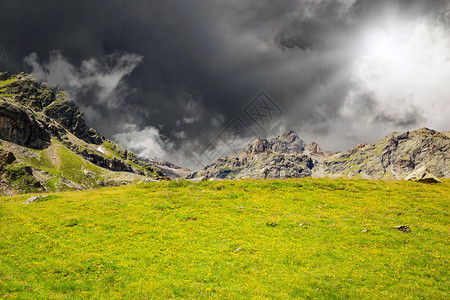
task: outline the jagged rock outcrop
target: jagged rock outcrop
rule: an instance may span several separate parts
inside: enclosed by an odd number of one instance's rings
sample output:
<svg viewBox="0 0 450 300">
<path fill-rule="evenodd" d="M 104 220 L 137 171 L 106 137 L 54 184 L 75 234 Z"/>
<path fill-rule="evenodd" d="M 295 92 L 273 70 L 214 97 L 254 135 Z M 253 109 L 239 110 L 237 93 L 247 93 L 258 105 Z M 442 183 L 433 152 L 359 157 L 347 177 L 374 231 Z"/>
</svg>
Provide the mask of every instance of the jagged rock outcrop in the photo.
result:
<svg viewBox="0 0 450 300">
<path fill-rule="evenodd" d="M 0 72 L 0 80 L 4 81 L 5 80 L 6 80 L 11 77 L 11 73 L 8 71 L 4 72 Z"/>
<path fill-rule="evenodd" d="M 313 166 L 313 161 L 309 156 L 303 155 L 287 155 L 277 153 L 271 154 L 261 158 L 252 160 L 247 166 L 240 171 L 236 178 L 297 178 L 308 177 L 312 175 L 311 170 Z"/>
<path fill-rule="evenodd" d="M 86 159 L 92 163 L 98 166 L 114 171 L 133 172 L 133 169 L 130 163 L 124 161 L 115 157 L 109 159 L 99 154 L 96 154 L 91 151 L 91 152 L 86 149 L 82 150 L 84 151 L 78 152 L 78 153 Z"/>
<path fill-rule="evenodd" d="M 311 170 L 313 166 L 313 161 L 308 155 L 301 155 L 305 149 L 303 141 L 296 135 L 294 131 L 290 130 L 279 136 L 269 140 L 262 138 L 257 139 L 236 156 L 222 158 L 200 171 L 190 174 L 188 178 L 202 177 L 223 179 L 252 178 L 280 178 L 303 177 L 311 176 Z"/>
<path fill-rule="evenodd" d="M 246 154 L 249 155 L 254 155 L 267 151 L 271 149 L 269 143 L 266 139 L 258 138 L 246 148 L 242 151 Z"/>
<path fill-rule="evenodd" d="M 7 165 L 12 164 L 16 159 L 15 155 L 11 152 L 0 149 L 0 169 L 2 169 Z"/>
</svg>

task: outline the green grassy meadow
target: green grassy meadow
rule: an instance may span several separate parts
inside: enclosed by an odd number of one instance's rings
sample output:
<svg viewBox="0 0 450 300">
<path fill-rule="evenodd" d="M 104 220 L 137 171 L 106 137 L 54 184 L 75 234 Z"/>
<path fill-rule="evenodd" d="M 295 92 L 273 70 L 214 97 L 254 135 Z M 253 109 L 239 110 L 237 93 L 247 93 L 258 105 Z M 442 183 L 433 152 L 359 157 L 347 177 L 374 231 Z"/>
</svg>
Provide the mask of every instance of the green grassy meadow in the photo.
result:
<svg viewBox="0 0 450 300">
<path fill-rule="evenodd" d="M 330 179 L 308 179 L 282 180 L 207 181 L 198 183 L 183 181 L 160 182 L 84 191 L 52 194 L 31 204 L 22 204 L 30 195 L 0 198 L 0 297 L 15 299 L 205 299 L 211 298 L 230 299 L 348 299 L 449 299 L 450 230 L 449 221 L 450 180 L 433 185 L 410 182 Z M 403 233 L 394 228 L 398 225 L 409 225 L 411 233 Z"/>
</svg>

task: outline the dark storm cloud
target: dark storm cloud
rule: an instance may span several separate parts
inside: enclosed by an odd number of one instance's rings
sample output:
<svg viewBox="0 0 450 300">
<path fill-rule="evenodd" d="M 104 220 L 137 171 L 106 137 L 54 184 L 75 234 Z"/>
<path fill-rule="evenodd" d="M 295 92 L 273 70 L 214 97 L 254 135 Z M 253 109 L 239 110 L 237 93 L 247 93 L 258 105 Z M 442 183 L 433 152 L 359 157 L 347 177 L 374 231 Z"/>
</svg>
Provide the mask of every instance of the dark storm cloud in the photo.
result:
<svg viewBox="0 0 450 300">
<path fill-rule="evenodd" d="M 134 136 L 142 142 L 144 133 L 148 132 L 148 142 L 158 155 L 167 150 L 167 158 L 192 166 L 189 162 L 183 162 L 186 152 L 197 151 L 213 140 L 228 122 L 242 113 L 243 108 L 260 91 L 265 90 L 284 110 L 283 118 L 277 120 L 279 127 L 266 130 L 268 135 L 284 128 L 325 134 L 339 117 L 338 111 L 344 106 L 346 96 L 357 84 L 351 80 L 353 63 L 359 46 L 357 40 L 365 24 L 378 22 L 382 18 L 413 18 L 435 16 L 445 20 L 446 1 L 408 1 L 404 0 L 384 1 L 302 1 L 290 0 L 268 1 L 181 1 L 121 1 L 117 0 L 77 1 L 51 0 L 33 1 L 17 0 L 1 2 L 0 68 L 15 71 L 41 71 L 47 74 L 47 80 L 73 90 L 76 101 L 84 111 L 89 124 L 111 138 L 119 134 L 131 148 Z M 414 113 L 419 120 L 419 112 L 411 110 L 409 116 L 401 122 L 392 121 L 396 126 L 414 125 Z M 386 121 L 381 117 L 373 121 Z M 141 143 L 138 150 L 146 147 Z"/>
</svg>

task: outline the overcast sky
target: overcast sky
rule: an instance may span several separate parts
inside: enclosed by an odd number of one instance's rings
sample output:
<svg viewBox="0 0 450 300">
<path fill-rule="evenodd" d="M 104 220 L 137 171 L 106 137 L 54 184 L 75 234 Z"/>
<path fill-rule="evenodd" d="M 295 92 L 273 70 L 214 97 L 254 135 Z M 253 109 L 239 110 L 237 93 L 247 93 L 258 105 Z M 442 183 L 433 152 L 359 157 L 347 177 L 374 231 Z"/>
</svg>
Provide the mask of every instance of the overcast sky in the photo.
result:
<svg viewBox="0 0 450 300">
<path fill-rule="evenodd" d="M 103 134 L 142 155 L 153 155 L 193 169 L 217 155 L 230 154 L 234 142 L 244 144 L 256 136 L 270 137 L 292 128 L 306 143 L 315 140 L 326 150 L 344 150 L 364 142 L 373 142 L 393 131 L 405 131 L 426 126 L 438 130 L 450 130 L 450 5 L 448 0 L 323 0 L 275 0 L 271 1 L 239 0 L 156 1 L 148 0 L 70 0 L 16 0 L 1 2 L 0 70 L 35 72 L 43 80 L 68 89 L 86 117 L 88 124 Z M 231 134 L 235 128 L 240 132 L 237 138 Z"/>
</svg>

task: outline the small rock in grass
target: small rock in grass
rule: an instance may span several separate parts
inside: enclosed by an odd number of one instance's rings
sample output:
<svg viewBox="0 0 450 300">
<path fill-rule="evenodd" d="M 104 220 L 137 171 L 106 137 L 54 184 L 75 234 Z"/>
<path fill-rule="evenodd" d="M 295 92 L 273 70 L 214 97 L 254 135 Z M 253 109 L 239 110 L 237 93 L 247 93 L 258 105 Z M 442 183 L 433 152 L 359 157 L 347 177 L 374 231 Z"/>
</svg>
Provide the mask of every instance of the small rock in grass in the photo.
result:
<svg viewBox="0 0 450 300">
<path fill-rule="evenodd" d="M 24 204 L 29 204 L 33 202 L 34 202 L 40 198 L 45 197 L 41 195 L 39 195 L 31 197 L 24 202 Z"/>
<path fill-rule="evenodd" d="M 399 226 L 395 226 L 396 229 L 402 232 L 409 233 L 411 231 L 409 227 L 410 226 L 405 225 L 401 225 Z"/>
<path fill-rule="evenodd" d="M 238 209 L 245 209 L 245 207 L 238 207 Z"/>
<path fill-rule="evenodd" d="M 368 229 L 365 229 L 361 231 L 364 233 L 368 232 Z"/>
</svg>

